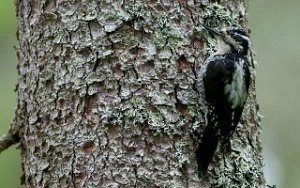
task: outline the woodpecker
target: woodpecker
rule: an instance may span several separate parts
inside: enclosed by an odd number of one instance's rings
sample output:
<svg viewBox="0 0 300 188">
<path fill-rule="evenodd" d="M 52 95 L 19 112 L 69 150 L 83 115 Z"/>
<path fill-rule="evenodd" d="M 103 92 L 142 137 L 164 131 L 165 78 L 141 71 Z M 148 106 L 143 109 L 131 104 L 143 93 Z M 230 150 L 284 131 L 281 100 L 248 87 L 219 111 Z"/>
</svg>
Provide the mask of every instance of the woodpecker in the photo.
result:
<svg viewBox="0 0 300 188">
<path fill-rule="evenodd" d="M 238 124 L 248 95 L 248 91 L 250 83 L 250 60 L 248 59 L 250 52 L 249 48 L 250 43 L 248 34 L 242 29 L 236 28 L 227 28 L 219 30 L 204 26 L 205 29 L 215 37 L 218 42 L 218 48 L 217 52 L 211 55 L 203 64 L 200 70 L 199 81 L 203 91 L 207 105 L 207 125 L 205 129 L 200 143 L 196 151 L 196 158 L 198 166 L 199 176 L 207 174 L 207 170 L 217 148 L 218 143 L 220 142 L 224 152 L 229 152 L 231 149 L 230 142 L 230 138 L 234 132 Z"/>
</svg>

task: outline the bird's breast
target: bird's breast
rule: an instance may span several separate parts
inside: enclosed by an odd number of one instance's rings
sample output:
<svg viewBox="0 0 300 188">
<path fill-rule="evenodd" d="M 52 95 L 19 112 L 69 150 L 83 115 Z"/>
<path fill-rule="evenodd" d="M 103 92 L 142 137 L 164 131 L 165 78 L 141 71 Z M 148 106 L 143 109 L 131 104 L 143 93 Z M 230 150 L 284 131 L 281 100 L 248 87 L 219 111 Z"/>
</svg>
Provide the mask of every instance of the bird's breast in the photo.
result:
<svg viewBox="0 0 300 188">
<path fill-rule="evenodd" d="M 244 104 L 246 100 L 247 96 L 247 92 L 245 82 L 244 62 L 244 60 L 242 59 L 238 59 L 240 60 L 236 62 L 234 66 L 234 73 L 233 71 L 231 82 L 227 82 L 224 87 L 224 92 L 227 99 L 230 104 L 232 109 L 236 108 L 238 106 L 242 107 Z"/>
</svg>

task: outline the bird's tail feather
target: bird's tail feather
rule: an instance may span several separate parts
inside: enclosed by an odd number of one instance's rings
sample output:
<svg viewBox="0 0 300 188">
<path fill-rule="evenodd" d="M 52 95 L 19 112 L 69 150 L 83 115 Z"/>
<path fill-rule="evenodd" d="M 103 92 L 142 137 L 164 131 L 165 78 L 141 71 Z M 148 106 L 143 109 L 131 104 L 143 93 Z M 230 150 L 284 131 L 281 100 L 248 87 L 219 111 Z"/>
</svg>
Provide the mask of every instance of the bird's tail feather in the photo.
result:
<svg viewBox="0 0 300 188">
<path fill-rule="evenodd" d="M 198 172 L 200 177 L 206 175 L 207 173 L 208 166 L 212 160 L 213 157 L 218 144 L 218 138 L 212 125 L 209 124 L 205 130 L 202 137 L 201 142 L 197 150 L 196 151 L 196 159 L 198 166 Z"/>
</svg>

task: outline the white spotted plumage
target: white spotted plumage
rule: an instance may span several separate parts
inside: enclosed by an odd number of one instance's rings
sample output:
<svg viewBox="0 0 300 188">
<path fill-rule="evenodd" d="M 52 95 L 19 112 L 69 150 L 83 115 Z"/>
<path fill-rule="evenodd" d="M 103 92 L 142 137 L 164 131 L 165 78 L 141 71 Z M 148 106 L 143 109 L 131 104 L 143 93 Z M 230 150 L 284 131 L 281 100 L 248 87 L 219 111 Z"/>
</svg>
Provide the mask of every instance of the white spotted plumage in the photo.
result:
<svg viewBox="0 0 300 188">
<path fill-rule="evenodd" d="M 204 28 L 214 35 L 218 42 L 218 50 L 207 59 L 206 60 L 201 67 L 199 75 L 199 90 L 202 97 L 200 101 L 207 105 L 208 110 L 206 118 L 207 122 L 207 125 L 202 135 L 201 142 L 196 151 L 196 157 L 199 173 L 201 175 L 205 174 L 217 148 L 219 141 L 222 143 L 224 151 L 230 151 L 230 138 L 236 129 L 240 119 L 248 94 L 250 82 L 249 54 L 249 47 L 250 43 L 248 35 L 244 30 L 236 28 L 232 28 L 221 30 L 214 29 L 204 26 Z"/>
<path fill-rule="evenodd" d="M 233 109 L 237 107 L 238 106 L 242 107 L 244 104 L 246 100 L 248 94 L 246 88 L 244 72 L 244 60 L 242 59 L 238 59 L 241 61 L 236 62 L 235 67 L 235 71 L 232 77 L 232 82 L 225 85 L 224 89 L 224 93 L 227 97 L 227 99 L 231 104 L 231 108 Z"/>
</svg>

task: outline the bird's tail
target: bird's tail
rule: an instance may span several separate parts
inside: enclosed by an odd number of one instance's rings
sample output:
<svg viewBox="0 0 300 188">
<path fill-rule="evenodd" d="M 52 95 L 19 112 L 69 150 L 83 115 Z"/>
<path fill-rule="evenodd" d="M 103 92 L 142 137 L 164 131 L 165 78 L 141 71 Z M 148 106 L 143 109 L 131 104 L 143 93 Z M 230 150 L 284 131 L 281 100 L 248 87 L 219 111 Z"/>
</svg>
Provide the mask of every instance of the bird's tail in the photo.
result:
<svg viewBox="0 0 300 188">
<path fill-rule="evenodd" d="M 199 146 L 196 151 L 196 160 L 198 165 L 198 169 L 199 177 L 206 175 L 207 173 L 208 166 L 212 160 L 213 157 L 218 144 L 218 138 L 212 124 L 208 124 L 208 125 L 203 134 L 200 145 Z"/>
</svg>

